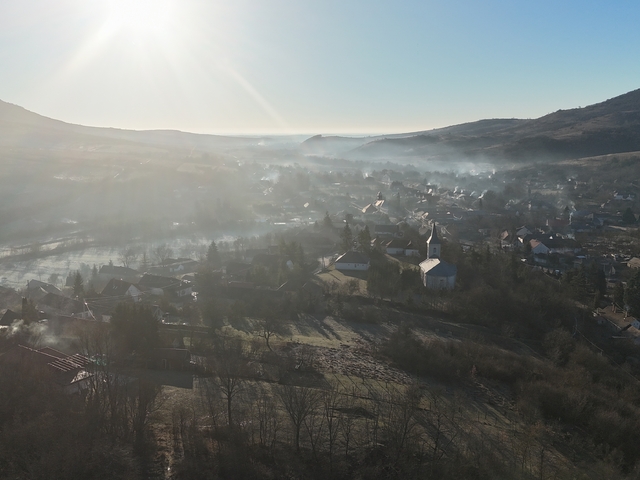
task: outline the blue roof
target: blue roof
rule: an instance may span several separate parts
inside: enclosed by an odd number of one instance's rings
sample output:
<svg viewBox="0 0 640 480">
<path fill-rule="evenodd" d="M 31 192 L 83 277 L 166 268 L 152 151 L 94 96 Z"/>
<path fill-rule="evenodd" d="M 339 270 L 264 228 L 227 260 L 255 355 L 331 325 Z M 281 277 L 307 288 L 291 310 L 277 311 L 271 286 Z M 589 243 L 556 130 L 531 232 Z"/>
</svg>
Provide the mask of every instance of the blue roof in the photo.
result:
<svg viewBox="0 0 640 480">
<path fill-rule="evenodd" d="M 425 273 L 429 276 L 442 277 L 449 277 L 453 276 L 457 274 L 457 267 L 454 265 L 444 261 L 438 258 L 432 258 L 424 260 L 420 263 L 420 267 L 421 271 Z"/>
</svg>

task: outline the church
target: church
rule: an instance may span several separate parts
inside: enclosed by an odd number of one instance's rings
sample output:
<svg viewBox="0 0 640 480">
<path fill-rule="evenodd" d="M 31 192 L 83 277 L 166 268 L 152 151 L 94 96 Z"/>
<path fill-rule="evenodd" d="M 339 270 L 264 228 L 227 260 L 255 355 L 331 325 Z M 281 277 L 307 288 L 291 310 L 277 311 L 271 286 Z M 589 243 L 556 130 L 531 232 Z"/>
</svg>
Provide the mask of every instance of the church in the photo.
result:
<svg viewBox="0 0 640 480">
<path fill-rule="evenodd" d="M 455 285 L 457 270 L 456 266 L 440 259 L 441 247 L 441 242 L 438 236 L 435 222 L 432 226 L 432 231 L 431 235 L 427 241 L 427 258 L 419 264 L 422 279 L 424 286 L 430 289 L 453 289 Z"/>
</svg>

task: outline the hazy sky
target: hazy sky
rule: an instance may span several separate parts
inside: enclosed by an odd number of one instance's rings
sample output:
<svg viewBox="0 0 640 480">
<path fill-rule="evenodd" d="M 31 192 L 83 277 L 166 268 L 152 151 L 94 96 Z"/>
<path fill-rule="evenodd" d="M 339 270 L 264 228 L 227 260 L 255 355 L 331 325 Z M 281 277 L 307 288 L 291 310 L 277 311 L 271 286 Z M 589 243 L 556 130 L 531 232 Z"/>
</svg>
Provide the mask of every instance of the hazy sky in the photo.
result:
<svg viewBox="0 0 640 480">
<path fill-rule="evenodd" d="M 560 109 L 589 105 L 640 87 L 640 27 L 640 1 L 443 0 L 439 1 L 314 0 L 0 0 L 0 98 L 47 116 L 78 124 L 140 129 L 167 128 L 210 133 L 277 133 L 396 132 L 421 130 L 485 118 L 509 117 L 532 118 Z"/>
</svg>

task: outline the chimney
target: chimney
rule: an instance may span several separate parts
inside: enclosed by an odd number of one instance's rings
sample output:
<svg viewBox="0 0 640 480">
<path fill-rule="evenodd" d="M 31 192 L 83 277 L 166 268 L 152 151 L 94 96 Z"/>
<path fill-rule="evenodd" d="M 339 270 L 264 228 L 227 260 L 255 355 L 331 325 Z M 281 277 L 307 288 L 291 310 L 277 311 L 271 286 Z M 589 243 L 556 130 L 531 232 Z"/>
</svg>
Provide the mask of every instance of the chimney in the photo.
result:
<svg viewBox="0 0 640 480">
<path fill-rule="evenodd" d="M 22 297 L 22 301 L 21 318 L 23 320 L 25 320 L 25 316 L 27 312 L 27 299 L 26 297 Z"/>
</svg>

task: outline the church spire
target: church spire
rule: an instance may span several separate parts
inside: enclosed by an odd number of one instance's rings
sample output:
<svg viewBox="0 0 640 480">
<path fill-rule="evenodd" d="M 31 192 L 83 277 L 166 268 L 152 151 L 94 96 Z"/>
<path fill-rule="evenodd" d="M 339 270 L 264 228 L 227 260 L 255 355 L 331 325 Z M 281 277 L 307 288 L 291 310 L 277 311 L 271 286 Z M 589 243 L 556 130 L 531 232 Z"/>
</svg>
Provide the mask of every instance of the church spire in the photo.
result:
<svg viewBox="0 0 640 480">
<path fill-rule="evenodd" d="M 440 258 L 441 242 L 438 236 L 435 222 L 433 222 L 432 227 L 432 231 L 431 235 L 427 241 L 427 258 Z"/>
</svg>

